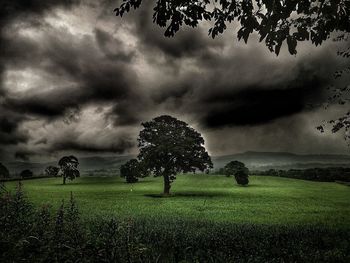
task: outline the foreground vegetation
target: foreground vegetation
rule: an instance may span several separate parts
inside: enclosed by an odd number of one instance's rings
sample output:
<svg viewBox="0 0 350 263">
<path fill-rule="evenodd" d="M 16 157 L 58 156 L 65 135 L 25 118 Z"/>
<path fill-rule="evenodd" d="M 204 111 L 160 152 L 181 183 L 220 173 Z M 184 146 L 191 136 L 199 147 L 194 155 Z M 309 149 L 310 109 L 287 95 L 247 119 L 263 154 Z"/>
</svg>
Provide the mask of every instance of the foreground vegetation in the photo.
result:
<svg viewBox="0 0 350 263">
<path fill-rule="evenodd" d="M 115 177 L 81 177 L 66 185 L 62 185 L 61 178 L 40 179 L 23 181 L 25 192 L 33 203 L 38 206 L 45 204 L 50 204 L 55 208 L 59 207 L 63 199 L 68 200 L 72 191 L 78 202 L 84 219 L 94 218 L 100 215 L 121 218 L 134 218 L 156 220 L 164 219 L 193 221 L 249 224 L 288 225 L 323 225 L 338 228 L 350 228 L 350 208 L 349 204 L 350 190 L 348 186 L 335 183 L 324 183 L 266 176 L 250 176 L 250 185 L 246 187 L 238 186 L 233 177 L 197 174 L 195 175 L 179 175 L 173 186 L 173 195 L 165 198 L 161 195 L 163 188 L 162 178 L 145 178 L 134 184 L 126 184 L 123 178 Z M 6 186 L 12 190 L 18 182 L 7 182 Z"/>
<path fill-rule="evenodd" d="M 350 233 L 345 229 L 334 229 L 323 226 L 278 226 L 259 224 L 216 223 L 187 220 L 167 217 L 121 219 L 117 217 L 93 219 L 82 221 L 76 201 L 72 196 L 53 211 L 46 205 L 38 207 L 31 204 L 20 189 L 11 193 L 3 188 L 0 198 L 0 262 L 18 262 L 22 261 L 41 262 L 217 262 L 350 262 Z"/>
</svg>

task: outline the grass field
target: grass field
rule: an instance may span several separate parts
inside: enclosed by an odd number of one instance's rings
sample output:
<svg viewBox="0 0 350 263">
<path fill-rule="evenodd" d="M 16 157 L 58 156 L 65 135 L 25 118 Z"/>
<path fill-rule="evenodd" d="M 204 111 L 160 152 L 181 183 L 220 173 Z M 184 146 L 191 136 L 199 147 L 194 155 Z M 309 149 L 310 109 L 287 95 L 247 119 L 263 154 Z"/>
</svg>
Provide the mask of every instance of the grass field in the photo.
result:
<svg viewBox="0 0 350 263">
<path fill-rule="evenodd" d="M 293 225 L 307 224 L 314 225 L 324 225 L 339 228 L 350 228 L 350 186 L 333 183 L 323 183 L 275 177 L 265 177 L 251 176 L 249 187 L 242 187 L 235 184 L 232 178 L 222 176 L 206 175 L 196 175 L 179 175 L 177 179 L 172 185 L 172 196 L 163 199 L 159 194 L 162 192 L 163 184 L 162 178 L 146 178 L 133 185 L 127 184 L 120 177 L 82 177 L 63 186 L 61 178 L 40 179 L 23 181 L 24 190 L 27 195 L 36 205 L 47 204 L 57 207 L 63 199 L 68 200 L 71 191 L 75 197 L 84 218 L 115 216 L 119 218 L 152 218 L 156 220 L 160 218 L 175 220 L 177 219 L 216 222 L 224 222 Z M 10 189 L 15 186 L 17 182 L 9 182 L 5 184 Z"/>
</svg>

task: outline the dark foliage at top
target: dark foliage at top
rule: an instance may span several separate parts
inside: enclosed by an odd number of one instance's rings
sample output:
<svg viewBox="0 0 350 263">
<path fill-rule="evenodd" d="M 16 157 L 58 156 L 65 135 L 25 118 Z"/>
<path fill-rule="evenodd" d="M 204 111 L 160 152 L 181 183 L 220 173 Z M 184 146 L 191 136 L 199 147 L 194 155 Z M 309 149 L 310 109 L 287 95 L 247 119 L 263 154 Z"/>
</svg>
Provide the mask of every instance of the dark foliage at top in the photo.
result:
<svg viewBox="0 0 350 263">
<path fill-rule="evenodd" d="M 301 169 L 279 170 L 272 169 L 265 171 L 255 171 L 253 175 L 258 175 L 275 176 L 299 179 L 326 182 L 343 181 L 350 182 L 350 168 L 338 167 L 331 167 L 329 168 L 314 168 L 299 170 Z"/>
<path fill-rule="evenodd" d="M 224 170 L 225 175 L 228 176 L 233 175 L 235 178 L 237 182 L 237 184 L 244 185 L 248 185 L 249 181 L 248 176 L 249 178 L 249 171 L 247 167 L 245 167 L 245 164 L 241 162 L 237 161 L 232 161 L 225 165 Z"/>
<path fill-rule="evenodd" d="M 201 171 L 207 170 L 213 166 L 209 155 L 204 147 L 204 140 L 201 135 L 186 123 L 170 116 L 165 115 L 155 118 L 151 121 L 142 123 L 143 129 L 140 133 L 138 139 L 140 152 L 138 157 L 148 170 L 154 173 L 155 176 L 164 176 L 164 194 L 169 194 L 171 182 L 176 179 L 176 174 L 182 172 L 195 172 L 197 169 Z"/>
<path fill-rule="evenodd" d="M 0 178 L 9 178 L 10 176 L 9 170 L 1 163 L 0 164 Z"/>
<path fill-rule="evenodd" d="M 78 169 L 78 165 L 79 165 L 78 159 L 74 156 L 64 156 L 59 160 L 58 164 L 60 167 L 62 174 L 63 180 L 63 184 L 65 184 L 67 178 L 71 180 L 73 180 L 77 177 L 80 177 L 80 173 Z"/>
<path fill-rule="evenodd" d="M 33 172 L 31 170 L 27 169 L 23 170 L 20 174 L 20 176 L 23 178 L 28 178 L 33 176 Z"/>
<path fill-rule="evenodd" d="M 274 52 L 278 55 L 283 42 L 287 42 L 289 53 L 295 55 L 298 41 L 303 41 L 310 40 L 316 47 L 329 38 L 332 32 L 350 32 L 350 21 L 349 17 L 350 9 L 350 2 L 346 0 L 307 1 L 307 0 L 295 1 L 250 0 L 246 1 L 211 0 L 197 1 L 193 0 L 189 1 L 178 1 L 172 0 L 168 1 L 156 0 L 154 5 L 153 22 L 162 27 L 166 27 L 165 36 L 169 37 L 174 36 L 177 31 L 184 25 L 193 27 L 197 27 L 200 21 L 212 21 L 213 27 L 209 29 L 209 35 L 214 38 L 218 35 L 224 32 L 227 28 L 227 24 L 238 22 L 238 30 L 237 35 L 239 40 L 242 39 L 247 42 L 250 35 L 254 32 L 258 33 L 260 37 L 260 41 L 264 41 L 269 50 Z M 137 9 L 141 4 L 143 0 L 124 0 L 120 7 L 114 10 L 117 16 L 122 16 L 132 8 Z"/>
</svg>

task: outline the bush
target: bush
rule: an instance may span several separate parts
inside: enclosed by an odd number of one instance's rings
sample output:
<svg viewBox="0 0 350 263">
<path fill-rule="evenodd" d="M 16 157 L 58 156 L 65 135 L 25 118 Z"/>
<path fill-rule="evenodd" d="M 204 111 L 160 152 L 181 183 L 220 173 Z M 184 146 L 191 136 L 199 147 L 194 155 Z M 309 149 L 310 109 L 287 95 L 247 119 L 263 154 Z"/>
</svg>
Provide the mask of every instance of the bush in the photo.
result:
<svg viewBox="0 0 350 263">
<path fill-rule="evenodd" d="M 142 177 L 142 175 L 141 173 L 142 167 L 140 163 L 137 159 L 132 159 L 128 161 L 125 164 L 121 165 L 120 169 L 120 173 L 121 177 L 125 177 L 127 183 L 134 183 L 138 182 L 138 177 Z"/>
<path fill-rule="evenodd" d="M 45 176 L 54 177 L 58 177 L 59 169 L 58 167 L 53 166 L 49 166 L 45 168 Z"/>
<path fill-rule="evenodd" d="M 299 179 L 315 181 L 326 182 L 343 181 L 350 182 L 350 168 L 338 167 L 330 167 L 328 168 L 312 168 L 306 169 L 300 170 L 302 169 L 279 170 L 272 169 L 265 171 L 255 171 L 254 173 L 255 175 L 274 176 L 284 177 L 296 179 Z"/>
<path fill-rule="evenodd" d="M 245 167 L 245 164 L 241 162 L 237 161 L 232 161 L 225 165 L 224 170 L 224 174 L 228 177 L 232 175 L 235 177 L 237 184 L 242 185 L 248 185 L 249 181 L 248 176 L 249 178 L 249 171 L 247 167 Z"/>
<path fill-rule="evenodd" d="M 25 170 L 23 170 L 20 174 L 21 177 L 24 178 L 28 178 L 33 177 L 33 172 L 31 170 L 27 169 Z"/>
</svg>

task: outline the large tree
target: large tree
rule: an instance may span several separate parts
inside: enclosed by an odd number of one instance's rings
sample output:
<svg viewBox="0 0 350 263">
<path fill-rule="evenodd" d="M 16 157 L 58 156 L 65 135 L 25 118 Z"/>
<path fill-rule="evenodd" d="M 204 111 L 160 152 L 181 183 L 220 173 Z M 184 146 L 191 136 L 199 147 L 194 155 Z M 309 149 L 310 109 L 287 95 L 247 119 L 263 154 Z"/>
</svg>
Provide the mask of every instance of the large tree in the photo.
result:
<svg viewBox="0 0 350 263">
<path fill-rule="evenodd" d="M 58 164 L 60 167 L 62 174 L 63 180 L 63 184 L 66 184 L 66 179 L 74 180 L 76 177 L 80 177 L 80 173 L 78 169 L 78 165 L 79 165 L 78 159 L 74 156 L 64 156 L 59 160 Z"/>
<path fill-rule="evenodd" d="M 138 157 L 148 170 L 154 173 L 155 176 L 162 176 L 164 180 L 164 194 L 167 195 L 170 193 L 171 184 L 176 178 L 176 174 L 180 172 L 194 172 L 197 170 L 203 171 L 213 167 L 212 163 L 209 155 L 204 147 L 204 140 L 200 134 L 186 123 L 170 116 L 164 115 L 142 124 L 143 128 L 140 133 L 138 139 L 140 152 Z"/>
</svg>

